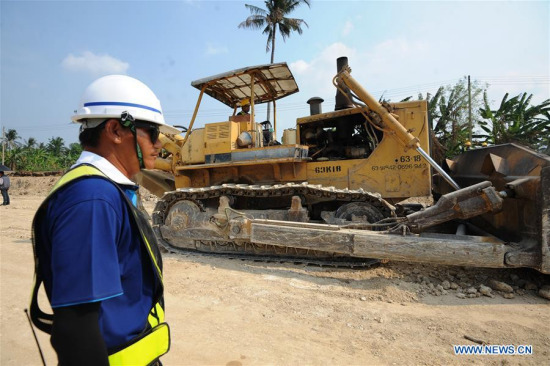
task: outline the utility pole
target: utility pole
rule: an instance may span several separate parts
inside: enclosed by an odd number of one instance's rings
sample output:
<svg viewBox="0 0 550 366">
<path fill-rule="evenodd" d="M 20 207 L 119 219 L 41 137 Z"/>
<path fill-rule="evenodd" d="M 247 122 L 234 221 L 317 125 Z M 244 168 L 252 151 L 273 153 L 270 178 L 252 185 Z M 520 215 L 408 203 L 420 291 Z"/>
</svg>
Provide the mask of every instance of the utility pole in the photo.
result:
<svg viewBox="0 0 550 366">
<path fill-rule="evenodd" d="M 5 128 L 6 127 L 2 126 L 2 165 L 4 165 L 4 164 L 5 158 L 4 160 L 5 152 Z"/>
<path fill-rule="evenodd" d="M 472 143 L 472 114 L 471 95 L 471 88 L 470 75 L 468 75 L 468 103 L 469 115 L 468 119 L 469 135 L 469 142 Z"/>
</svg>

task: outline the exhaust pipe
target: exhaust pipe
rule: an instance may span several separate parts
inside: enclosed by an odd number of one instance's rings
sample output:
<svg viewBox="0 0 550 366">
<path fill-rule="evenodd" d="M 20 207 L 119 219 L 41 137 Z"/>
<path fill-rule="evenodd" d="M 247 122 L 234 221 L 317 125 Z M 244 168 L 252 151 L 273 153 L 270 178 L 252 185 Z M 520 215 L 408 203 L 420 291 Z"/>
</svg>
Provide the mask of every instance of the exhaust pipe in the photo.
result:
<svg viewBox="0 0 550 366">
<path fill-rule="evenodd" d="M 314 115 L 323 113 L 322 112 L 322 105 L 323 99 L 319 97 L 311 97 L 307 102 L 310 106 L 310 115 Z"/>
<path fill-rule="evenodd" d="M 350 103 L 347 97 L 341 91 L 337 89 L 335 100 L 335 111 L 343 109 L 351 108 L 354 106 L 350 104 Z M 346 57 L 339 57 L 337 60 L 337 73 L 339 73 L 344 67 L 348 66 L 348 58 Z M 349 92 L 349 90 L 346 86 L 344 89 L 345 92 Z"/>
</svg>

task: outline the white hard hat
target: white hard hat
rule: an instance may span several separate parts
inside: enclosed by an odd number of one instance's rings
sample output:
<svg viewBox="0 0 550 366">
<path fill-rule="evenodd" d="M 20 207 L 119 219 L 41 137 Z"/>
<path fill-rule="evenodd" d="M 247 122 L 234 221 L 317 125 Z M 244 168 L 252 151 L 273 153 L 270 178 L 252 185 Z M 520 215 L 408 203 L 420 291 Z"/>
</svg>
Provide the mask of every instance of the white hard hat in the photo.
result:
<svg viewBox="0 0 550 366">
<path fill-rule="evenodd" d="M 121 118 L 122 112 L 127 112 L 136 120 L 147 121 L 158 125 L 161 132 L 165 134 L 179 134 L 181 131 L 165 123 L 160 102 L 150 88 L 140 81 L 131 77 L 123 75 L 109 75 L 98 79 L 91 83 L 86 89 L 81 99 L 78 109 L 72 117 L 73 122 L 85 123 L 95 121 L 104 120 L 110 118 Z M 93 123 L 87 127 L 95 127 L 96 123 Z"/>
</svg>

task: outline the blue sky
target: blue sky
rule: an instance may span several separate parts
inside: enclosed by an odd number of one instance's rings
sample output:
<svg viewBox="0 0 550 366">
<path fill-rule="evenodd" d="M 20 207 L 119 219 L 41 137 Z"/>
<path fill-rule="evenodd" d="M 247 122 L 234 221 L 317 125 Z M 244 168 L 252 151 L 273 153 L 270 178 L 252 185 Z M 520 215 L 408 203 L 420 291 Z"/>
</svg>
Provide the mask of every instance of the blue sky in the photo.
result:
<svg viewBox="0 0 550 366">
<path fill-rule="evenodd" d="M 42 143 L 57 135 L 69 143 L 77 141 L 78 127 L 70 122 L 70 117 L 87 85 L 100 76 L 117 73 L 130 75 L 145 82 L 160 99 L 167 122 L 188 126 L 199 92 L 190 86 L 191 81 L 245 66 L 269 63 L 270 54 L 265 51 L 266 37 L 259 31 L 239 29 L 238 24 L 251 14 L 243 5 L 247 3 L 265 8 L 263 1 L 2 1 L 0 5 L 0 78 L 0 122 L 6 129 L 15 128 L 24 141 L 32 136 Z M 420 93 L 433 92 L 441 85 L 453 84 L 467 74 L 474 80 L 489 83 L 489 97 L 497 104 L 507 91 L 514 95 L 523 92 L 534 93 L 534 103 L 550 98 L 549 20 L 550 2 L 458 1 L 331 1 L 311 0 L 311 9 L 304 5 L 291 16 L 307 20 L 303 35 L 293 34 L 284 44 L 279 37 L 276 47 L 275 62 L 288 62 L 300 88 L 300 92 L 278 102 L 278 131 L 295 126 L 295 119 L 309 114 L 308 99 L 314 95 L 324 98 L 323 111 L 333 110 L 335 90 L 332 84 L 337 57 L 348 56 L 353 76 L 378 99 L 382 94 L 393 101 Z M 226 120 L 232 110 L 207 96 L 203 101 L 195 126 Z M 263 119 L 265 108 L 259 105 L 256 115 Z"/>
</svg>

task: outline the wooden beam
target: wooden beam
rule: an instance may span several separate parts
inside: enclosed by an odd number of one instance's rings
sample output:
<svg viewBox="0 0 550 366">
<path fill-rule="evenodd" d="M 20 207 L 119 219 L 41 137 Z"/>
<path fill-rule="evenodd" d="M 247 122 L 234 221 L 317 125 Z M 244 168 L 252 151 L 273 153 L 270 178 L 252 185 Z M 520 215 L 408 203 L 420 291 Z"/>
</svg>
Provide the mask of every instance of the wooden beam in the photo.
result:
<svg viewBox="0 0 550 366">
<path fill-rule="evenodd" d="M 264 224 L 253 221 L 251 226 L 250 241 L 260 244 L 265 244 L 306 249 L 312 249 L 347 254 L 354 257 L 387 259 L 401 261 L 451 265 L 459 265 L 496 268 L 506 267 L 504 260 L 505 254 L 513 249 L 504 243 L 486 242 L 481 241 L 477 238 L 466 236 L 461 236 L 455 239 L 451 236 L 444 238 L 422 237 L 416 234 L 402 235 L 383 233 L 371 231 L 343 229 L 339 230 L 316 228 L 312 225 L 303 228 L 294 226 Z"/>
</svg>

